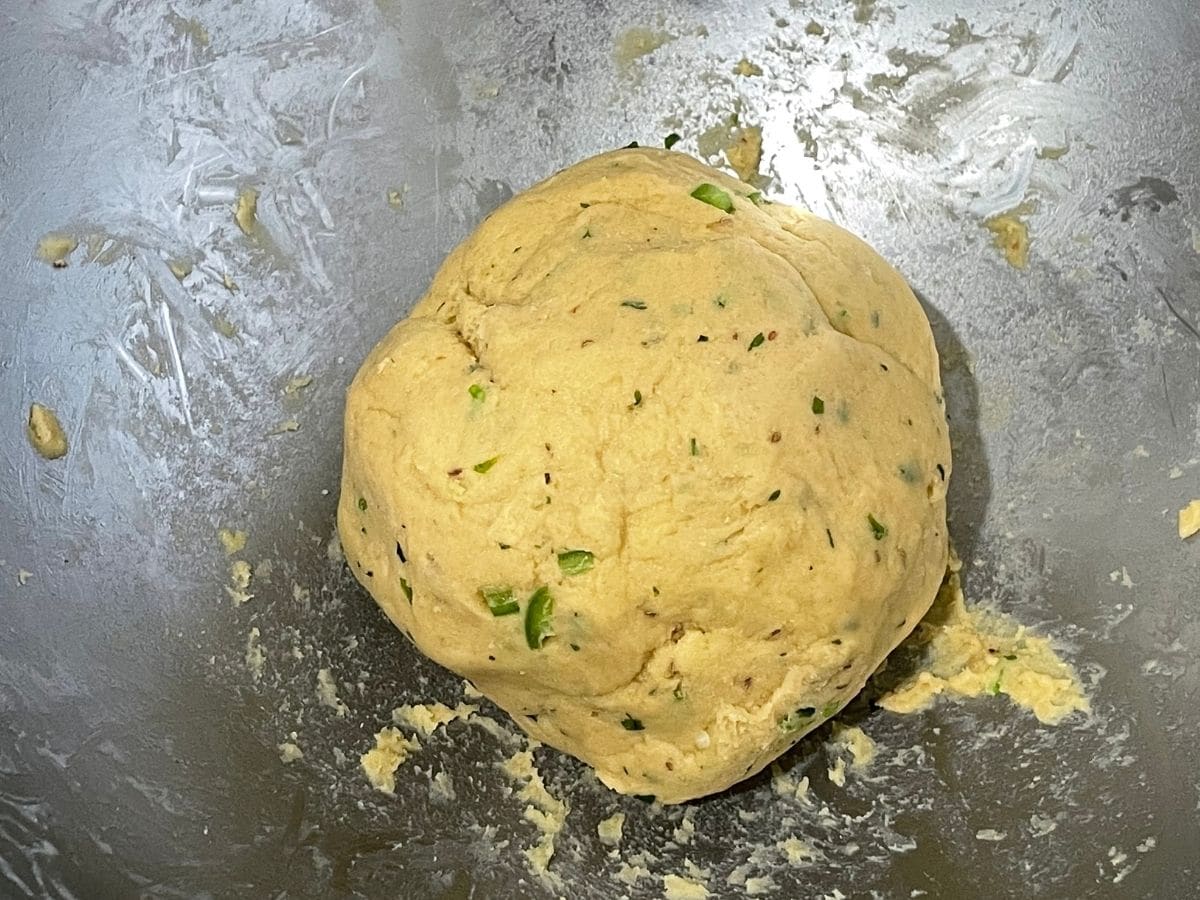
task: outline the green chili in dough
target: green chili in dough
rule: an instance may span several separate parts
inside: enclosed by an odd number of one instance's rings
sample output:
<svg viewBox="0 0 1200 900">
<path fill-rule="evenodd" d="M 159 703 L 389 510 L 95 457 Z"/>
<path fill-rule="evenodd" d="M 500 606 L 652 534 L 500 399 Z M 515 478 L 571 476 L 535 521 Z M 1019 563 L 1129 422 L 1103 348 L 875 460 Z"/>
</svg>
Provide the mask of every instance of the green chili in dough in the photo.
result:
<svg viewBox="0 0 1200 900">
<path fill-rule="evenodd" d="M 527 645 L 532 649 L 541 649 L 547 638 L 554 635 L 552 620 L 554 605 L 554 600 L 548 588 L 543 586 L 537 589 L 529 599 L 526 610 L 524 622 L 524 628 Z"/>
</svg>

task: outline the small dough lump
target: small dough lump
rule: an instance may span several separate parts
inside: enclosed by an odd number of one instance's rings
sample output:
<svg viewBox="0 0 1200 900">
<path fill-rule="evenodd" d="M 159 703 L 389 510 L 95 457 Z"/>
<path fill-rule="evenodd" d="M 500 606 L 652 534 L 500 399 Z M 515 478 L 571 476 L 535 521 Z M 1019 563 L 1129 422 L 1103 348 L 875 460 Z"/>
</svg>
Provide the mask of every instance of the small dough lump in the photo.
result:
<svg viewBox="0 0 1200 900">
<path fill-rule="evenodd" d="M 860 239 L 810 213 L 766 200 L 745 185 L 678 152 L 628 148 L 588 159 L 523 192 L 494 213 L 448 257 L 423 299 L 371 352 L 348 391 L 339 532 L 351 568 L 389 617 L 426 655 L 472 681 L 532 736 L 588 762 L 610 788 L 674 803 L 720 791 L 758 771 L 847 703 L 929 608 L 947 567 L 945 504 L 950 454 L 934 341 L 921 307 L 902 277 Z"/>
</svg>

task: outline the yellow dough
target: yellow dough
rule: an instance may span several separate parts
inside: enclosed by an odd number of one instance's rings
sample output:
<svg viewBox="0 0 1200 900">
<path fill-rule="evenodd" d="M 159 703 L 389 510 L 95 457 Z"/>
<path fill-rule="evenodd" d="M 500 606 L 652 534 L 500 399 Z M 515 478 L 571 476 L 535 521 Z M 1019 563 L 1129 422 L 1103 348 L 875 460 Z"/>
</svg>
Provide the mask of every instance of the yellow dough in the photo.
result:
<svg viewBox="0 0 1200 900">
<path fill-rule="evenodd" d="M 764 200 L 747 186 L 677 152 L 637 149 L 607 153 L 575 165 L 519 195 L 494 213 L 447 259 L 422 301 L 371 351 L 348 392 L 339 532 L 350 567 L 397 626 L 428 656 L 472 681 L 534 738 L 586 760 L 610 788 L 674 803 L 719 791 L 758 771 L 847 702 L 931 605 L 947 566 L 945 496 L 951 459 L 934 343 L 921 307 L 901 276 L 857 237 L 804 211 Z"/>
</svg>

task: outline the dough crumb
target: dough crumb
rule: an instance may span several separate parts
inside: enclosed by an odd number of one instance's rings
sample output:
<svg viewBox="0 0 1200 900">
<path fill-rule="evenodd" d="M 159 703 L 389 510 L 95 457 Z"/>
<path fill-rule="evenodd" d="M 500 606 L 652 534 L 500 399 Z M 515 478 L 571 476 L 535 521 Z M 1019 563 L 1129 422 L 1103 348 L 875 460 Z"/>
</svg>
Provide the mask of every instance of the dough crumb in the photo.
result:
<svg viewBox="0 0 1200 900">
<path fill-rule="evenodd" d="M 277 435 L 296 432 L 300 427 L 300 423 L 295 419 L 288 419 L 278 424 L 269 434 L 272 435 Z"/>
<path fill-rule="evenodd" d="M 340 699 L 337 692 L 337 687 L 329 668 L 320 668 L 317 674 L 317 684 L 316 695 L 320 704 L 334 710 L 337 716 L 344 717 L 350 710 Z"/>
<path fill-rule="evenodd" d="M 988 828 L 978 830 L 975 835 L 976 839 L 981 841 L 996 842 L 1002 841 L 1007 837 L 1006 833 L 995 829 Z"/>
<path fill-rule="evenodd" d="M 290 379 L 284 390 L 285 395 L 295 395 L 312 384 L 314 380 L 313 376 L 309 375 L 302 375 Z"/>
<path fill-rule="evenodd" d="M 615 877 L 619 881 L 627 885 L 634 885 L 639 878 L 648 878 L 652 875 L 648 869 L 638 865 L 623 862 Z"/>
<path fill-rule="evenodd" d="M 628 73 L 636 62 L 669 42 L 675 40 L 675 36 L 666 31 L 656 31 L 643 27 L 630 27 L 618 35 L 614 45 L 614 59 L 619 69 Z"/>
<path fill-rule="evenodd" d="M 408 739 L 395 727 L 387 726 L 375 734 L 375 747 L 360 756 L 360 765 L 372 787 L 388 795 L 395 795 L 395 772 L 411 753 L 420 749 L 420 745 L 416 738 Z"/>
<path fill-rule="evenodd" d="M 254 595 L 248 591 L 252 576 L 252 568 L 248 562 L 241 560 L 234 561 L 230 568 L 231 585 L 225 587 L 226 592 L 231 599 L 235 607 L 243 605 L 253 599 Z"/>
<path fill-rule="evenodd" d="M 256 189 L 247 187 L 238 194 L 234 208 L 233 216 L 236 223 L 241 231 L 248 236 L 252 236 L 257 227 L 257 206 L 259 193 Z"/>
<path fill-rule="evenodd" d="M 760 177 L 758 171 L 762 155 L 762 129 L 757 126 L 750 126 L 733 131 L 733 142 L 724 152 L 730 166 L 742 181 L 752 184 Z"/>
<path fill-rule="evenodd" d="M 296 761 L 302 759 L 304 755 L 302 750 L 296 743 L 289 741 L 278 743 L 277 748 L 279 752 L 280 759 L 283 764 L 288 764 Z"/>
<path fill-rule="evenodd" d="M 695 827 L 693 818 L 694 812 L 693 808 L 687 807 L 679 826 L 674 829 L 673 836 L 674 841 L 681 846 L 690 844 L 695 834 Z"/>
<path fill-rule="evenodd" d="M 477 711 L 478 707 L 466 704 L 461 704 L 453 710 L 439 702 L 429 704 L 405 705 L 392 710 L 392 721 L 398 725 L 406 725 L 429 737 L 437 728 L 443 726 L 456 719 L 464 719 Z"/>
<path fill-rule="evenodd" d="M 23 587 L 27 584 L 29 580 L 33 577 L 33 573 L 31 571 L 20 568 L 17 573 L 17 580 L 19 585 Z"/>
<path fill-rule="evenodd" d="M 168 268 L 178 281 L 183 281 L 193 272 L 193 265 L 189 260 L 183 259 L 172 259 L 167 261 Z"/>
<path fill-rule="evenodd" d="M 63 457 L 68 452 L 68 442 L 64 431 L 54 410 L 34 402 L 30 408 L 27 427 L 28 438 L 34 450 L 45 459 L 52 460 Z"/>
<path fill-rule="evenodd" d="M 548 874 L 548 867 L 555 851 L 555 841 L 564 826 L 569 806 L 549 793 L 533 761 L 532 748 L 516 753 L 501 765 L 502 770 L 513 780 L 522 785 L 516 796 L 527 802 L 523 816 L 536 826 L 541 835 L 535 844 L 523 852 L 535 873 L 543 875 Z"/>
<path fill-rule="evenodd" d="M 747 896 L 759 896 L 773 892 L 776 886 L 770 876 L 748 877 L 744 886 Z"/>
<path fill-rule="evenodd" d="M 1119 583 L 1124 587 L 1131 589 L 1136 585 L 1131 579 L 1125 565 L 1120 568 L 1109 573 L 1110 581 L 1114 583 Z"/>
<path fill-rule="evenodd" d="M 1200 531 L 1200 499 L 1193 500 L 1184 508 L 1179 511 L 1178 518 L 1178 531 L 1180 539 L 1186 539 Z"/>
<path fill-rule="evenodd" d="M 846 763 L 844 758 L 839 756 L 827 772 L 829 780 L 838 787 L 844 787 L 846 782 Z"/>
<path fill-rule="evenodd" d="M 56 268 L 63 268 L 67 266 L 68 259 L 78 246 L 78 241 L 73 235 L 57 232 L 51 232 L 42 237 L 36 246 L 35 252 L 38 259 Z"/>
<path fill-rule="evenodd" d="M 256 683 L 261 680 L 265 665 L 265 654 L 258 642 L 260 631 L 257 627 L 252 627 L 248 633 L 245 655 L 245 663 L 251 674 L 252 681 Z"/>
<path fill-rule="evenodd" d="M 663 877 L 664 900 L 706 900 L 710 895 L 706 885 L 694 880 L 674 874 L 668 874 Z"/>
<path fill-rule="evenodd" d="M 246 544 L 248 535 L 245 531 L 222 528 L 218 532 L 218 536 L 226 554 L 230 556 L 235 555 L 243 550 Z"/>
<path fill-rule="evenodd" d="M 808 802 L 809 779 L 806 775 L 796 780 L 790 773 L 784 771 L 778 763 L 772 763 L 771 767 L 772 779 L 772 788 L 778 796 L 790 797 L 803 802 Z"/>
<path fill-rule="evenodd" d="M 1015 268 L 1022 269 L 1027 268 L 1030 242 L 1028 227 L 1018 216 L 1017 211 L 994 216 L 984 221 L 984 227 L 994 235 L 995 245 L 1001 250 L 1009 264 Z"/>
<path fill-rule="evenodd" d="M 619 845 L 623 835 L 623 827 L 625 819 L 625 813 L 618 812 L 600 822 L 597 827 L 597 831 L 600 842 L 606 846 L 615 847 Z"/>
<path fill-rule="evenodd" d="M 858 726 L 843 726 L 835 724 L 833 730 L 833 738 L 826 746 L 833 752 L 849 752 L 852 758 L 850 769 L 860 771 L 865 770 L 875 758 L 877 754 L 877 743 Z"/>
<path fill-rule="evenodd" d="M 795 866 L 810 864 L 818 860 L 820 856 L 819 852 L 805 842 L 794 836 L 790 836 L 776 844 L 776 848 L 783 854 L 788 864 Z"/>
<path fill-rule="evenodd" d="M 1037 635 L 1005 614 L 976 605 L 966 606 L 955 561 L 929 613 L 916 628 L 917 640 L 927 644 L 923 670 L 877 701 L 879 706 L 895 713 L 908 713 L 927 708 L 942 692 L 961 697 L 1006 694 L 1014 704 L 1029 710 L 1044 724 L 1057 724 L 1073 712 L 1090 712 L 1090 705 L 1074 668 L 1057 654 L 1048 639 Z"/>
<path fill-rule="evenodd" d="M 762 68 L 744 57 L 733 68 L 733 74 L 745 77 L 761 76 L 763 72 Z"/>
<path fill-rule="evenodd" d="M 444 771 L 440 771 L 433 776 L 431 783 L 430 796 L 436 802 L 441 802 L 446 803 L 453 802 L 457 797 L 453 782 L 449 774 Z"/>
</svg>

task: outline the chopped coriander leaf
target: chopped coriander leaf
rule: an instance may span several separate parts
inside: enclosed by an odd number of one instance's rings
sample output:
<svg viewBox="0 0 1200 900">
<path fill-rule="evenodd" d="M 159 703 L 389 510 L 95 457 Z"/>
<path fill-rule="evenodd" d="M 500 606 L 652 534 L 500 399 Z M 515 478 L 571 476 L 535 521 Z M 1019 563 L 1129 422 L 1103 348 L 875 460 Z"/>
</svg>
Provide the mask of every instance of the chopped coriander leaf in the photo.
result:
<svg viewBox="0 0 1200 900">
<path fill-rule="evenodd" d="M 699 446 L 696 438 L 692 437 L 690 440 L 690 455 L 695 456 L 699 456 Z"/>
<path fill-rule="evenodd" d="M 592 204 L 585 202 L 580 202 L 580 208 L 585 209 L 589 208 Z"/>
<path fill-rule="evenodd" d="M 635 140 L 626 145 L 624 149 L 630 149 L 639 147 L 639 143 Z"/>
<path fill-rule="evenodd" d="M 765 335 L 760 331 L 750 342 L 748 346 L 748 351 L 752 351 L 763 344 L 765 340 Z"/>
<path fill-rule="evenodd" d="M 359 497 L 357 501 L 357 506 L 360 511 L 366 511 L 368 507 L 367 501 L 363 497 Z"/>
<path fill-rule="evenodd" d="M 868 522 L 875 539 L 880 541 L 887 535 L 888 531 L 886 527 L 882 524 L 872 515 L 868 513 Z"/>
<path fill-rule="evenodd" d="M 640 390 L 634 390 L 634 401 L 632 405 L 633 407 L 637 407 L 641 405 L 643 397 Z"/>
<path fill-rule="evenodd" d="M 673 695 L 676 700 L 683 700 L 686 695 L 683 688 L 682 682 L 678 683 L 673 690 Z"/>
<path fill-rule="evenodd" d="M 1014 661 L 1018 658 L 1016 654 L 1006 654 L 1003 659 L 1010 661 Z"/>
<path fill-rule="evenodd" d="M 496 463 L 500 457 L 498 456 L 494 456 L 473 466 L 473 469 L 476 473 L 483 474 L 487 473 Z"/>
<path fill-rule="evenodd" d="M 537 589 L 529 599 L 527 606 L 524 623 L 524 628 L 527 644 L 532 649 L 541 649 L 546 639 L 554 635 L 552 620 L 554 604 L 553 598 L 548 588 L 543 586 Z"/>
<path fill-rule="evenodd" d="M 720 188 L 710 183 L 702 183 L 691 192 L 691 197 L 714 207 L 726 213 L 732 213 L 734 209 L 733 203 L 729 194 Z"/>
<path fill-rule="evenodd" d="M 411 604 L 413 600 L 413 591 L 410 585 L 406 579 L 400 576 L 399 580 L 401 587 L 409 603 Z"/>
<path fill-rule="evenodd" d="M 486 391 L 480 384 L 472 384 L 468 389 L 469 394 L 473 400 L 481 402 L 485 400 L 486 396 Z"/>
<path fill-rule="evenodd" d="M 767 205 L 767 201 L 760 192 L 754 192 L 746 196 L 746 199 L 750 200 L 754 205 L 759 206 Z"/>
<path fill-rule="evenodd" d="M 773 502 L 779 499 L 781 495 L 781 489 L 776 489 L 770 494 L 768 498 L 768 502 Z"/>
<path fill-rule="evenodd" d="M 644 730 L 644 724 L 639 720 L 627 714 L 621 721 L 622 727 L 629 731 L 640 731 Z"/>
<path fill-rule="evenodd" d="M 664 144 L 665 149 L 670 149 L 681 140 L 681 136 L 677 133 L 672 132 L 665 137 Z"/>
<path fill-rule="evenodd" d="M 823 718 L 828 718 L 834 715 L 839 710 L 840 706 L 840 702 L 835 700 L 827 703 L 825 705 L 822 709 L 821 714 Z"/>
<path fill-rule="evenodd" d="M 587 550 L 569 550 L 557 554 L 558 564 L 563 574 L 567 576 L 574 576 L 582 574 L 593 568 L 594 564 L 594 554 Z"/>
<path fill-rule="evenodd" d="M 994 696 L 998 696 L 1000 692 L 1000 678 L 998 677 L 987 689 L 990 694 Z"/>
<path fill-rule="evenodd" d="M 626 300 L 621 302 L 620 306 L 640 310 L 644 310 L 648 307 L 645 302 L 640 300 Z"/>
<path fill-rule="evenodd" d="M 512 588 L 508 586 L 490 585 L 480 588 L 480 593 L 487 605 L 493 616 L 498 617 L 519 613 L 519 603 L 514 597 Z"/>
<path fill-rule="evenodd" d="M 825 414 L 825 403 L 821 397 L 813 395 L 811 408 L 813 413 L 819 415 Z"/>
</svg>

